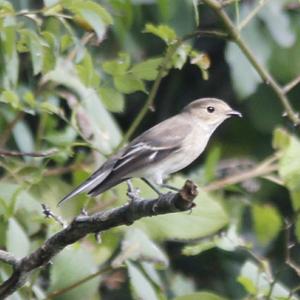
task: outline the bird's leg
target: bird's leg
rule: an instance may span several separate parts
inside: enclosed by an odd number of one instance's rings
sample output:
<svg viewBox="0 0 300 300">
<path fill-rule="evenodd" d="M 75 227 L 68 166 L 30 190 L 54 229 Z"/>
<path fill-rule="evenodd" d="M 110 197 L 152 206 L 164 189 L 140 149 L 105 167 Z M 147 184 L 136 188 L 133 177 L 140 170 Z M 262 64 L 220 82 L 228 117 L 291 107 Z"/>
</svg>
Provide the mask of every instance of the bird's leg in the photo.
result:
<svg viewBox="0 0 300 300">
<path fill-rule="evenodd" d="M 177 192 L 181 191 L 180 190 L 180 189 L 171 185 L 167 184 L 164 184 L 164 183 L 160 185 L 163 189 L 164 188 Z"/>
<path fill-rule="evenodd" d="M 130 202 L 133 202 L 141 199 L 139 195 L 139 189 L 135 189 L 132 184 L 129 178 L 126 182 L 127 182 L 128 188 L 127 194 L 130 199 Z"/>
<path fill-rule="evenodd" d="M 157 188 L 157 187 L 148 180 L 145 178 L 141 178 L 150 188 L 158 194 L 158 196 L 161 196 L 162 194 Z"/>
</svg>

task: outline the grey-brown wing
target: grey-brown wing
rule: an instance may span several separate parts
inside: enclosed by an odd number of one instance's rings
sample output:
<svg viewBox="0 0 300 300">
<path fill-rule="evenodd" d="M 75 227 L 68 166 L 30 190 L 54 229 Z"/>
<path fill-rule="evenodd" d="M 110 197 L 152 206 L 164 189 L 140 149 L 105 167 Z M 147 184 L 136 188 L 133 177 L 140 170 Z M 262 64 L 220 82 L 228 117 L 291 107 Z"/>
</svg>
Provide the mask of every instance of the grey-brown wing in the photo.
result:
<svg viewBox="0 0 300 300">
<path fill-rule="evenodd" d="M 191 129 L 190 123 L 179 120 L 177 119 L 174 123 L 174 118 L 171 118 L 150 129 L 132 141 L 124 150 L 115 163 L 110 173 L 101 184 L 90 190 L 89 194 L 93 196 L 100 194 L 111 187 L 131 177 L 129 175 L 136 172 L 150 164 L 155 164 L 160 162 L 179 149 L 185 136 L 190 133 Z"/>
<path fill-rule="evenodd" d="M 122 176 L 135 172 L 149 163 L 156 163 L 164 159 L 180 148 L 183 140 L 191 131 L 191 124 L 178 116 L 176 116 L 158 124 L 151 128 L 135 139 L 127 146 L 123 153 L 113 167 L 112 173 L 117 173 Z"/>
</svg>

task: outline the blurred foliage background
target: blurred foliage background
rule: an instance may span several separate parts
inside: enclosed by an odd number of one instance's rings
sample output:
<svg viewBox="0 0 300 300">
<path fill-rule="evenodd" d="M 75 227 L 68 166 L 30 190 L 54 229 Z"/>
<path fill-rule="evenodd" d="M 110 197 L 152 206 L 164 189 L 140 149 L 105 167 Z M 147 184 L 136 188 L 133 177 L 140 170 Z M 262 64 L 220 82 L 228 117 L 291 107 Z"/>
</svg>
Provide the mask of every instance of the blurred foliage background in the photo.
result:
<svg viewBox="0 0 300 300">
<path fill-rule="evenodd" d="M 189 214 L 183 213 L 140 220 L 132 226 L 119 228 L 103 233 L 99 244 L 92 235 L 62 251 L 51 264 L 34 272 L 29 283 L 12 295 L 10 299 L 152 299 L 200 300 L 237 299 L 298 299 L 300 268 L 299 244 L 300 236 L 300 153 L 299 128 L 283 116 L 285 111 L 271 87 L 264 83 L 238 46 L 221 34 L 226 31 L 219 17 L 204 3 L 188 0 L 74 0 L 14 0 L 8 1 L 0 0 L 0 247 L 21 258 L 35 249 L 60 228 L 56 221 L 42 216 L 41 202 L 69 221 L 85 207 L 89 213 L 126 203 L 126 185 L 121 185 L 95 199 L 89 199 L 83 195 L 59 208 L 55 205 L 69 191 L 83 180 L 122 144 L 151 126 L 176 113 L 191 100 L 207 96 L 222 98 L 244 114 L 244 119 L 227 121 L 214 135 L 205 153 L 190 167 L 170 179 L 175 185 L 181 186 L 186 178 L 191 178 L 201 187 L 196 208 Z M 224 1 L 224 8 L 259 61 L 283 87 L 300 76 L 300 1 L 271 0 L 267 1 L 242 0 L 238 1 Z M 299 111 L 300 86 L 295 84 L 288 92 L 290 103 Z M 156 197 L 141 181 L 135 180 L 134 185 L 140 188 L 142 197 Z M 11 274 L 11 268 L 0 261 L 0 283 Z M 213 34 L 194 34 L 199 29 Z"/>
</svg>

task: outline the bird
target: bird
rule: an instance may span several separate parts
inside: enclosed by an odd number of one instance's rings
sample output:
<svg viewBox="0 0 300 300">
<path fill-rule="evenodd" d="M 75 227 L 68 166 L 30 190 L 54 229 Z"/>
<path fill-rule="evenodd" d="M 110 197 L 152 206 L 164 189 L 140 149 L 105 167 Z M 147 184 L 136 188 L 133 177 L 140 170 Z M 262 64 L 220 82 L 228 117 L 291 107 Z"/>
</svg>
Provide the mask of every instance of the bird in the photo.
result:
<svg viewBox="0 0 300 300">
<path fill-rule="evenodd" d="M 215 98 L 202 98 L 193 101 L 184 107 L 180 113 L 161 122 L 146 131 L 131 141 L 128 145 L 121 149 L 114 155 L 109 158 L 106 162 L 81 184 L 59 201 L 58 205 L 68 200 L 81 193 L 85 193 L 92 197 L 94 197 L 102 193 L 124 181 L 129 180 L 136 177 L 141 179 L 145 182 L 155 191 L 160 195 L 159 187 L 175 188 L 163 183 L 170 174 L 178 172 L 190 164 L 199 157 L 204 150 L 212 134 L 221 123 L 232 116 L 237 116 L 242 117 L 241 113 L 231 108 L 225 101 Z"/>
</svg>

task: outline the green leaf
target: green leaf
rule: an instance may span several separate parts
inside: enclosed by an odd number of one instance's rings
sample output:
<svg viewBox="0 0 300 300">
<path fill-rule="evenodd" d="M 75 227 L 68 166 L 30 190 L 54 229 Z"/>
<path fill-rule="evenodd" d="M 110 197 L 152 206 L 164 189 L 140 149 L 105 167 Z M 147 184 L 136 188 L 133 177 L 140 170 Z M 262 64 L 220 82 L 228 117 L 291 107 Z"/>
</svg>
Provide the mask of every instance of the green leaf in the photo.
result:
<svg viewBox="0 0 300 300">
<path fill-rule="evenodd" d="M 136 228 L 128 229 L 122 243 L 122 247 L 121 252 L 116 258 L 113 263 L 114 266 L 119 266 L 129 259 L 132 260 L 144 260 L 149 262 L 153 262 L 158 264 L 161 266 L 168 266 L 168 259 L 166 255 L 162 251 L 144 232 Z"/>
<path fill-rule="evenodd" d="M 34 139 L 31 131 L 29 126 L 23 121 L 19 121 L 15 126 L 13 129 L 13 136 L 18 147 L 20 151 L 25 152 L 34 152 L 35 147 L 34 144 Z M 26 157 L 25 156 L 25 160 L 30 161 L 34 158 Z"/>
<path fill-rule="evenodd" d="M 14 88 L 18 80 L 19 66 L 19 58 L 17 53 L 16 36 L 16 30 L 15 19 L 11 17 L 4 18 L 4 26 L 0 30 L 0 35 L 1 51 L 3 56 L 3 60 L 1 60 L 3 71 L 3 77 L 1 81 L 0 80 L 0 85 L 5 88 L 8 89 Z M 10 3 L 8 6 L 11 7 Z M 4 11 L 6 10 L 2 8 Z"/>
<path fill-rule="evenodd" d="M 95 71 L 91 55 L 86 51 L 83 59 L 81 63 L 76 66 L 76 69 L 79 77 L 84 85 L 88 87 L 97 87 L 100 83 L 100 79 L 99 74 Z"/>
<path fill-rule="evenodd" d="M 125 100 L 123 94 L 120 93 L 115 90 L 115 89 L 107 87 L 100 87 L 99 90 L 99 94 L 102 101 L 108 110 L 112 112 L 123 112 L 125 107 Z"/>
<path fill-rule="evenodd" d="M 183 254 L 188 256 L 192 256 L 196 255 L 201 254 L 201 253 L 213 248 L 217 245 L 216 244 L 214 240 L 206 240 L 194 245 L 189 245 L 184 247 L 182 251 Z"/>
<path fill-rule="evenodd" d="M 0 101 L 4 103 L 9 104 L 12 108 L 17 109 L 21 109 L 22 107 L 20 103 L 20 100 L 18 96 L 14 91 L 10 90 L 6 90 L 4 91 L 3 91 L 0 97 Z"/>
<path fill-rule="evenodd" d="M 176 41 L 177 37 L 175 31 L 170 27 L 166 25 L 160 25 L 146 24 L 144 32 L 149 33 L 151 33 L 157 36 L 163 40 L 168 44 L 170 44 Z"/>
<path fill-rule="evenodd" d="M 58 49 L 59 49 L 58 43 L 53 33 L 47 31 L 43 31 L 42 34 L 43 38 L 47 43 L 48 44 L 43 47 L 43 58 L 44 56 L 43 65 L 43 73 L 49 72 L 51 70 L 55 68 L 57 58 L 59 53 Z"/>
<path fill-rule="evenodd" d="M 143 80 L 154 80 L 157 76 L 162 60 L 162 58 L 155 58 L 153 59 L 149 59 L 133 66 L 129 72 L 130 72 L 136 77 Z"/>
<path fill-rule="evenodd" d="M 174 68 L 181 69 L 183 69 L 182 68 L 186 62 L 189 54 L 191 50 L 191 46 L 187 44 L 182 44 L 181 46 L 177 48 L 175 53 L 172 58 L 172 61 Z"/>
<path fill-rule="evenodd" d="M 262 81 L 260 77 L 257 72 L 239 48 L 234 42 L 228 42 L 225 53 L 226 59 L 230 66 L 231 72 L 232 82 L 236 91 L 240 98 L 245 98 L 249 96 L 254 93 L 258 86 Z M 253 18 L 249 24 L 245 28 L 242 33 L 242 37 L 245 42 L 251 49 L 255 50 L 256 57 L 261 64 L 265 65 L 267 61 L 270 56 L 272 51 L 265 33 L 261 29 L 261 24 L 257 18 Z M 242 13 L 242 15 L 246 15 L 246 13 Z M 244 8 L 245 6 L 241 7 Z"/>
<path fill-rule="evenodd" d="M 36 100 L 32 92 L 30 91 L 26 91 L 23 96 L 24 101 L 30 108 L 34 108 L 36 104 Z"/>
<path fill-rule="evenodd" d="M 72 245 L 67 248 L 62 252 L 55 257 L 51 268 L 50 281 L 50 287 L 49 292 L 64 288 L 80 280 L 93 273 L 97 270 L 95 261 L 92 258 L 90 252 Z M 99 278 L 96 277 L 63 294 L 58 298 L 61 300 L 74 299 L 72 300 L 92 299 L 95 297 L 98 288 Z"/>
<path fill-rule="evenodd" d="M 285 129 L 281 128 L 276 128 L 273 133 L 273 137 L 272 144 L 273 148 L 277 150 L 283 150 L 287 148 L 289 144 L 290 140 L 290 136 L 288 132 Z"/>
<path fill-rule="evenodd" d="M 24 36 L 26 40 L 27 45 L 30 52 L 34 75 L 36 75 L 42 71 L 44 60 L 44 54 L 43 45 L 47 44 L 38 36 L 36 32 L 25 29 L 21 29 L 23 30 L 20 30 L 20 34 Z"/>
<path fill-rule="evenodd" d="M 239 236 L 237 230 L 237 226 L 232 224 L 233 225 L 230 225 L 226 232 L 224 231 L 223 230 L 222 235 L 215 235 L 206 239 L 203 239 L 199 242 L 193 245 L 189 245 L 183 248 L 182 254 L 186 255 L 197 255 L 212 248 L 217 247 L 223 250 L 228 251 L 233 251 L 237 248 L 242 245 L 244 246 L 245 244 L 241 238 Z"/>
<path fill-rule="evenodd" d="M 117 90 L 121 92 L 122 93 L 128 94 L 140 91 L 146 92 L 145 86 L 143 81 L 137 78 L 133 75 L 129 74 L 124 74 L 126 75 L 118 75 L 114 77 L 114 84 Z"/>
<path fill-rule="evenodd" d="M 77 132 L 71 127 L 67 127 L 63 130 L 57 131 L 48 134 L 43 138 L 54 145 L 59 146 L 67 146 L 69 145 L 76 140 L 77 134 Z"/>
<path fill-rule="evenodd" d="M 34 197 L 21 186 L 17 184 L 11 183 L 3 180 L 0 184 L 0 199 L 3 199 L 2 205 L 0 205 L 0 216 L 2 212 L 7 218 L 11 216 L 16 217 L 18 221 L 25 227 L 26 231 L 29 235 L 36 233 L 40 228 L 40 222 L 37 217 L 40 216 L 41 209 L 40 204 Z M 18 174 L 19 178 L 21 178 L 27 182 L 31 180 L 36 182 L 40 181 L 37 178 L 38 176 L 41 180 L 41 172 L 38 174 L 36 174 L 38 170 L 32 171 L 33 168 L 27 168 L 32 170 L 27 175 L 23 168 Z"/>
<path fill-rule="evenodd" d="M 266 296 L 269 293 L 270 287 L 269 275 L 261 269 L 261 265 L 257 265 L 251 261 L 246 261 L 246 262 L 241 269 L 239 278 L 242 277 L 242 285 L 247 281 L 247 287 L 254 291 L 255 286 L 256 295 Z M 273 286 L 271 295 L 270 299 L 277 299 L 277 297 L 289 297 L 289 290 L 283 285 L 277 281 Z M 252 282 L 252 284 L 248 282 Z M 296 300 L 296 298 L 292 299 Z"/>
<path fill-rule="evenodd" d="M 66 9 L 70 10 L 75 14 L 79 15 L 82 19 L 90 25 L 96 33 L 99 39 L 103 38 L 105 34 L 107 25 L 110 25 L 114 22 L 111 16 L 105 8 L 99 4 L 92 1 L 78 0 L 64 0 L 60 2 Z"/>
<path fill-rule="evenodd" d="M 74 68 L 71 64 L 66 69 L 64 61 L 58 61 L 55 69 L 44 76 L 44 81 L 51 81 L 66 87 L 77 94 L 80 101 L 78 104 L 82 113 L 86 114 L 89 118 L 89 128 L 93 134 L 93 140 L 91 141 L 94 146 L 100 149 L 103 154 L 110 154 L 121 141 L 121 133 L 115 121 L 102 103 L 96 91 L 83 85 L 78 77 Z"/>
<path fill-rule="evenodd" d="M 281 228 L 282 224 L 281 216 L 280 215 L 276 208 L 268 205 L 252 205 L 252 217 L 254 225 L 255 232 L 257 236 L 258 240 L 262 245 L 266 245 L 274 239 L 278 234 Z"/>
<path fill-rule="evenodd" d="M 25 256 L 29 253 L 30 247 L 30 242 L 24 230 L 14 218 L 10 218 L 9 220 L 7 233 L 6 234 L 6 239 L 7 251 L 13 253 L 17 258 L 21 258 Z"/>
<path fill-rule="evenodd" d="M 224 300 L 226 299 L 222 297 L 210 292 L 197 292 L 192 294 L 180 296 L 173 299 L 174 300 Z"/>
<path fill-rule="evenodd" d="M 237 282 L 241 284 L 249 294 L 255 295 L 257 291 L 256 287 L 253 281 L 247 277 L 241 276 L 240 275 L 237 279 Z"/>
<path fill-rule="evenodd" d="M 60 44 L 61 52 L 63 53 L 67 50 L 72 46 L 74 45 L 74 41 L 73 37 L 67 34 L 66 34 L 62 36 L 60 40 Z"/>
<path fill-rule="evenodd" d="M 285 184 L 288 188 L 291 194 L 292 202 L 294 210 L 297 211 L 300 207 L 300 155 L 299 157 L 300 149 L 300 140 L 293 136 L 290 136 L 290 141 L 281 158 L 279 162 L 279 173 Z"/>
<path fill-rule="evenodd" d="M 207 193 L 200 190 L 199 194 L 195 200 L 196 206 L 191 213 L 182 213 L 182 212 L 171 214 L 157 216 L 154 221 L 150 218 L 144 218 L 132 226 L 140 227 L 150 234 L 150 236 L 160 239 L 176 239 L 185 240 L 194 239 L 212 234 L 219 230 L 227 224 L 228 220 L 228 216 L 222 206 Z M 152 197 L 152 193 L 149 188 L 142 184 L 137 180 L 133 182 L 135 187 L 139 187 L 145 193 L 144 197 Z M 177 187 L 182 187 L 185 181 L 184 177 L 175 176 L 170 184 Z"/>
<path fill-rule="evenodd" d="M 272 36 L 275 41 L 282 47 L 292 47 L 297 37 L 292 28 L 291 20 L 289 17 L 287 12 L 283 9 L 281 0 L 273 0 L 268 3 L 259 12 L 258 16 L 263 20 L 265 24 Z M 276 22 L 273 21 L 276 20 Z"/>
<path fill-rule="evenodd" d="M 107 73 L 114 76 L 119 75 L 124 75 L 128 69 L 130 65 L 130 56 L 126 53 L 119 53 L 118 55 L 118 59 L 114 60 L 107 61 L 103 63 L 103 70 Z"/>
<path fill-rule="evenodd" d="M 221 155 L 221 148 L 220 146 L 216 146 L 212 148 L 208 154 L 207 158 L 205 162 L 204 169 L 204 176 L 205 182 L 209 182 L 215 179 L 217 167 L 217 165 L 220 159 Z"/>
<path fill-rule="evenodd" d="M 158 300 L 158 298 L 154 289 L 150 282 L 146 279 L 142 272 L 133 264 L 128 261 L 127 264 L 126 262 L 130 281 L 131 288 L 133 292 L 133 295 L 134 299 L 153 300 Z"/>
<path fill-rule="evenodd" d="M 170 284 L 170 289 L 174 294 L 174 296 L 180 296 L 192 294 L 194 293 L 196 289 L 196 285 L 194 279 L 181 273 L 173 273 L 171 279 L 169 286 Z"/>
<path fill-rule="evenodd" d="M 62 110 L 56 105 L 52 103 L 48 102 L 42 102 L 41 104 L 40 102 L 38 106 L 40 110 L 46 112 L 50 114 L 55 114 L 60 115 L 62 112 Z"/>
</svg>

